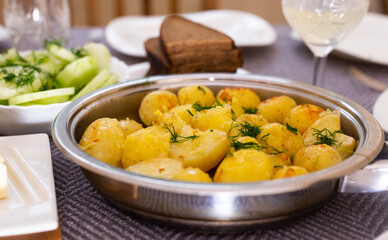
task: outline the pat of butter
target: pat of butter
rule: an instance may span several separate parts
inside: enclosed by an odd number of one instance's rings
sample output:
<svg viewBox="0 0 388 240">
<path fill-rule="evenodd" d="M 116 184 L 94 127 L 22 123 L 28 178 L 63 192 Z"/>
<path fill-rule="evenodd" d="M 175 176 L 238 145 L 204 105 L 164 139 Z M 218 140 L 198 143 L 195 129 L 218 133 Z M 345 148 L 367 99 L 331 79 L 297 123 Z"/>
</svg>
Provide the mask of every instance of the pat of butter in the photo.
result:
<svg viewBox="0 0 388 240">
<path fill-rule="evenodd" d="M 7 169 L 4 163 L 5 163 L 5 161 L 2 155 L 0 153 L 0 199 L 8 197 L 7 196 Z"/>
</svg>

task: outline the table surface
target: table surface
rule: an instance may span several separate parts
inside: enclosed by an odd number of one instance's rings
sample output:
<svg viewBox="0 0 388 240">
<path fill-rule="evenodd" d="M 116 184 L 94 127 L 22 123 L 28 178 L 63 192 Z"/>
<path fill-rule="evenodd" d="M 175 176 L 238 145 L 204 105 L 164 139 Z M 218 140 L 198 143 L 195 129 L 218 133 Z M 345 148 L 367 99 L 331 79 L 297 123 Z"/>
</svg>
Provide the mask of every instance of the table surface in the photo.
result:
<svg viewBox="0 0 388 240">
<path fill-rule="evenodd" d="M 243 232 L 235 233 L 218 233 L 202 232 L 178 229 L 143 220 L 129 213 L 120 211 L 105 200 L 90 184 L 78 166 L 67 158 L 59 151 L 51 139 L 51 147 L 59 220 L 63 239 L 374 239 L 383 232 L 388 230 L 388 192 L 349 194 L 338 193 L 334 198 L 322 207 L 307 215 L 290 220 L 284 223 L 275 223 L 264 228 L 259 226 Z M 242 49 L 244 62 L 243 68 L 255 74 L 270 75 L 310 83 L 312 78 L 312 54 L 302 43 L 290 39 L 289 34 L 290 29 L 286 26 L 274 26 L 277 33 L 277 40 L 273 45 L 265 47 L 251 47 Z M 371 112 L 379 93 L 354 80 L 347 71 L 352 64 L 369 75 L 388 83 L 388 67 L 359 62 L 335 56 L 331 54 L 328 59 L 325 74 L 324 87 L 356 102 Z M 99 41 L 105 43 L 103 28 L 76 28 L 72 30 L 69 47 L 79 46 L 90 40 Z M 112 54 L 129 64 L 144 62 L 145 58 L 137 58 L 123 55 L 111 49 Z M 0 42 L 1 52 L 9 47 L 9 42 Z M 388 152 L 384 151 L 376 159 L 388 158 Z M 387 133 L 384 137 L 388 140 Z"/>
</svg>

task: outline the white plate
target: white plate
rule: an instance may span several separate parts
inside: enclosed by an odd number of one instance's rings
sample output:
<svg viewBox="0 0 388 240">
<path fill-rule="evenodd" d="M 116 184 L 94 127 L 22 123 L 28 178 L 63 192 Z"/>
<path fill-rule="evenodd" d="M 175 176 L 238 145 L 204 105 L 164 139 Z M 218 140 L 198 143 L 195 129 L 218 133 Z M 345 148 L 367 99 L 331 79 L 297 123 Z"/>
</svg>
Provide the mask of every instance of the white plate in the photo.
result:
<svg viewBox="0 0 388 240">
<path fill-rule="evenodd" d="M 2 41 L 8 39 L 9 35 L 8 36 L 8 32 L 7 30 L 4 26 L 0 25 L 0 41 Z"/>
<path fill-rule="evenodd" d="M 268 22 L 254 14 L 233 10 L 210 10 L 212 11 L 197 12 L 195 13 L 181 14 L 191 20 L 202 24 L 217 30 L 230 36 L 235 42 L 236 46 L 240 47 L 247 46 L 264 46 L 273 44 L 276 39 L 276 33 L 273 28 Z M 105 36 L 108 43 L 116 50 L 124 54 L 141 57 L 146 57 L 146 52 L 143 45 L 148 38 L 159 36 L 159 32 L 160 26 L 165 16 L 146 17 L 142 16 L 125 16 L 113 20 L 106 26 Z"/>
<path fill-rule="evenodd" d="M 388 90 L 385 90 L 378 98 L 374 105 L 373 110 L 373 114 L 374 116 L 378 121 L 385 132 L 388 133 L 388 106 L 387 108 L 388 102 Z"/>
<path fill-rule="evenodd" d="M 135 64 L 128 66 L 129 75 L 130 75 L 129 79 L 127 80 L 133 80 L 141 78 L 144 78 L 148 72 L 150 68 L 150 66 L 149 62 L 144 62 L 136 64 Z M 238 68 L 236 72 L 236 73 L 243 74 L 247 74 L 251 73 L 249 71 L 242 68 Z"/>
<path fill-rule="evenodd" d="M 0 237 L 51 231 L 58 228 L 58 220 L 56 200 L 49 140 L 47 134 L 36 134 L 32 135 L 26 135 L 6 137 L 0 137 L 0 152 L 5 159 L 5 165 L 7 166 L 8 184 L 7 191 L 8 197 L 4 199 L 0 199 Z"/>
<path fill-rule="evenodd" d="M 334 52 L 340 56 L 349 57 L 365 61 L 384 65 L 388 65 L 388 46 L 387 48 L 388 40 L 388 16 L 376 13 L 367 13 L 358 26 L 341 42 L 335 47 Z M 290 31 L 291 39 L 302 41 L 295 31 Z"/>
<path fill-rule="evenodd" d="M 8 106 L 0 105 L 0 135 L 13 135 L 37 133 L 44 133 L 51 134 L 51 124 L 56 116 L 69 102 L 61 103 L 43 105 L 19 106 Z M 119 74 L 119 81 L 124 81 L 129 79 L 128 67 L 125 63 L 114 57 L 112 57 L 110 71 Z"/>
</svg>

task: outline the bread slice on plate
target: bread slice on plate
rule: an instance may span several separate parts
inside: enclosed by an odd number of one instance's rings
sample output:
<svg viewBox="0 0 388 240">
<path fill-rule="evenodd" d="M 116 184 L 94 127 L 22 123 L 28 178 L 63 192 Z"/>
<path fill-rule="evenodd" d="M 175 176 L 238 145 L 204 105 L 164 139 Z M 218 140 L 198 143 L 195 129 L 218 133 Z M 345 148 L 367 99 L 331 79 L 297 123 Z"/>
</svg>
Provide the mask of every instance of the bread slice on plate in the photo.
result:
<svg viewBox="0 0 388 240">
<path fill-rule="evenodd" d="M 210 51 L 229 51 L 235 49 L 234 41 L 231 38 L 224 34 L 200 24 L 191 21 L 178 15 L 171 15 L 166 17 L 161 26 L 160 31 L 160 37 L 162 42 L 163 48 L 168 56 L 175 54 L 187 52 Z"/>
</svg>

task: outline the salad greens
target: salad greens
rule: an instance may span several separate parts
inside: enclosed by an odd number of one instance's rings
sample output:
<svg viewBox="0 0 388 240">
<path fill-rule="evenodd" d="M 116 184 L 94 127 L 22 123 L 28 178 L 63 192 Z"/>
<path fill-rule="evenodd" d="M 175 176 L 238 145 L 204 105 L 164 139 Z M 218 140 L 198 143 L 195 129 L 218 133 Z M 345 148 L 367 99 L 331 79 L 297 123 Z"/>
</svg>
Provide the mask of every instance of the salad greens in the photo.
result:
<svg viewBox="0 0 388 240">
<path fill-rule="evenodd" d="M 24 105 L 47 104 L 64 102 L 75 99 L 85 94 L 105 86 L 116 83 L 119 79 L 118 75 L 109 71 L 111 59 L 110 53 L 105 45 L 98 43 L 88 43 L 77 49 L 73 49 L 69 50 L 63 47 L 63 41 L 59 40 L 45 40 L 45 47 L 43 50 L 31 51 L 23 54 L 12 48 L 4 52 L 0 56 L 0 104 L 5 105 Z"/>
</svg>

